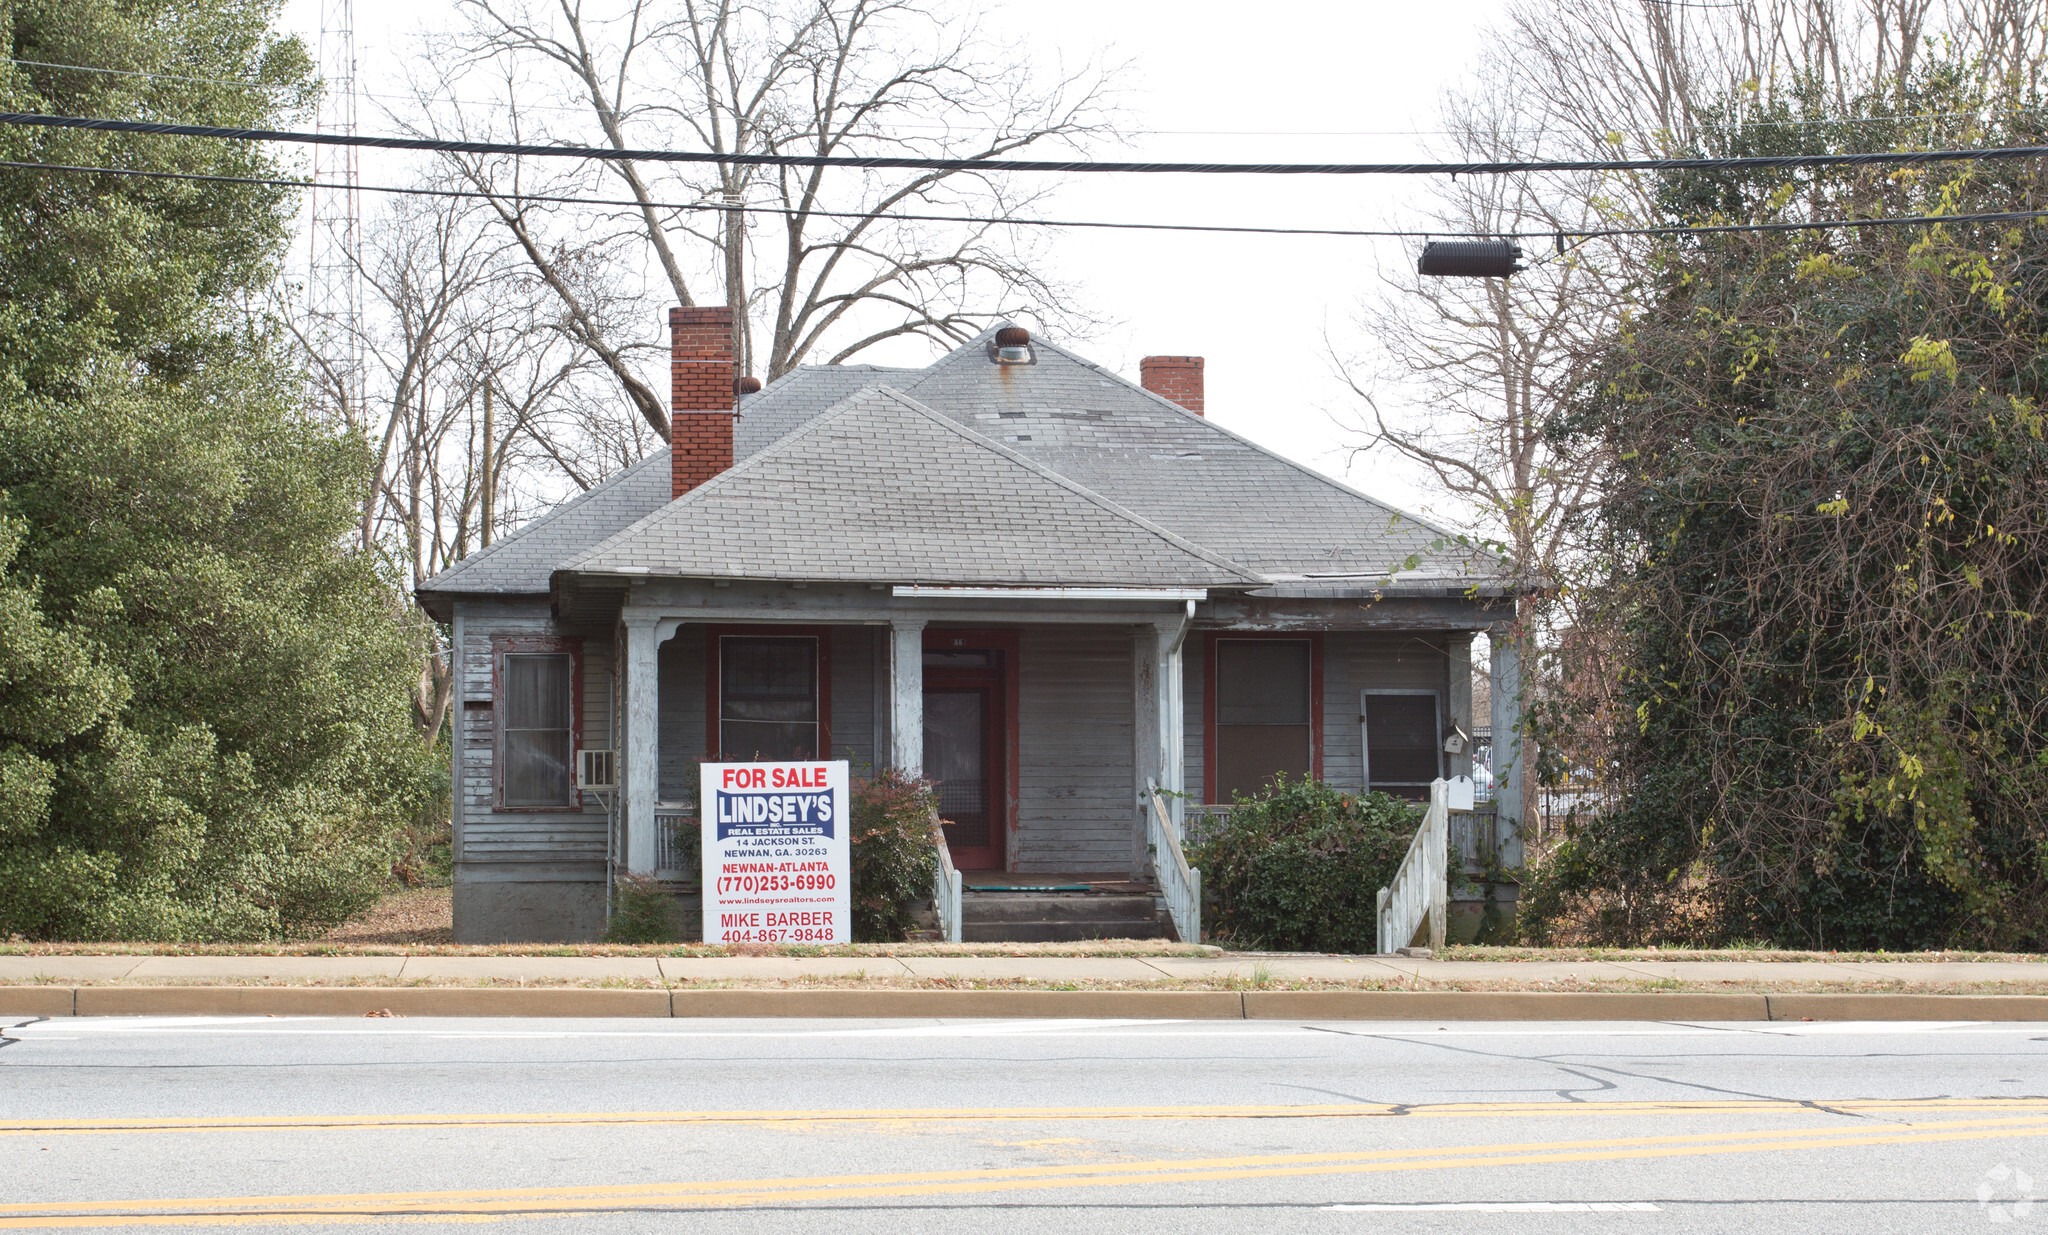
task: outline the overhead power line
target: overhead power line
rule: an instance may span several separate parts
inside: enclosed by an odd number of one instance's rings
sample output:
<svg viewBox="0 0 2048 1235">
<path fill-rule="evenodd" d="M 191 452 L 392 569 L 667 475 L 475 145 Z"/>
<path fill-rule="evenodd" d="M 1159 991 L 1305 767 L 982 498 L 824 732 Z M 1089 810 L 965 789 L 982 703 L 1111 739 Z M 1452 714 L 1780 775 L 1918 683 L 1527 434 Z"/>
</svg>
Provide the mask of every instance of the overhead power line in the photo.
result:
<svg viewBox="0 0 2048 1235">
<path fill-rule="evenodd" d="M 1457 136 L 1461 129 L 1328 130 L 1296 129 L 1164 129 L 1141 127 L 1137 136 L 1183 136 L 1240 138 L 1263 137 L 1312 137 L 1321 138 Z M 297 83 L 261 82 L 235 78 L 206 77 L 15 58 L 0 58 L 13 65 L 144 79 L 228 86 L 256 91 L 297 89 Z M 1729 122 L 1737 128 L 1800 128 L 1899 123 L 1906 121 L 1979 117 L 1979 111 L 1962 110 L 1830 118 L 1773 120 L 1732 117 Z M 952 123 L 919 124 L 898 119 L 890 122 L 889 129 L 925 129 L 946 132 L 1008 132 L 999 126 Z M 544 104 L 521 100 L 516 107 L 523 112 L 542 111 L 589 116 L 590 104 Z M 358 97 L 416 104 L 422 102 L 418 95 L 357 89 Z M 479 108 L 504 107 L 503 100 L 481 100 L 436 96 L 435 100 Z M 1527 136 L 1538 136 L 1550 130 L 1540 128 Z M 1670 5 L 1678 0 L 1656 0 Z"/>
<path fill-rule="evenodd" d="M 2048 158 L 2048 146 L 2033 146 L 1807 155 L 1649 159 L 1377 163 L 1207 163 L 757 154 L 625 149 L 285 131 L 9 112 L 0 114 L 0 124 L 309 145 L 333 145 L 452 154 L 528 156 L 604 161 L 758 166 L 1001 172 L 1250 175 L 1489 175 L 1554 172 L 1782 169 Z"/>
<path fill-rule="evenodd" d="M 809 210 L 810 217 L 1036 227 L 1382 239 L 1475 239 L 1536 241 L 1554 239 L 1580 241 L 1603 238 L 1702 235 L 1753 232 L 1781 232 L 1966 223 L 2021 222 L 2048 219 L 2048 210 L 1984 212 L 1951 214 L 1627 228 L 1544 228 L 1532 231 L 1473 234 L 1446 230 L 1311 228 L 1093 220 L 1070 220 L 996 215 L 884 214 L 850 211 Z M 0 169 L 56 173 L 99 174 L 148 179 L 307 189 L 333 186 L 302 179 L 249 177 L 95 166 L 0 160 Z M 638 200 L 401 186 L 357 185 L 359 191 L 407 196 L 631 209 L 643 208 Z M 773 215 L 793 213 L 774 206 L 736 206 L 715 202 L 672 203 L 651 201 L 645 205 L 663 211 L 724 212 Z"/>
</svg>

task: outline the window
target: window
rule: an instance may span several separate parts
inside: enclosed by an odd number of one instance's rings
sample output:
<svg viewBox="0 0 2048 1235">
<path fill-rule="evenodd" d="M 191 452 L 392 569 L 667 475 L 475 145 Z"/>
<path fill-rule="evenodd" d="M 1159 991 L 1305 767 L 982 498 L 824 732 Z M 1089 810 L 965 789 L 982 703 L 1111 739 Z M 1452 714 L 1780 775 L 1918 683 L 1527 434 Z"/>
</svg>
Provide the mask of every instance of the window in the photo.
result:
<svg viewBox="0 0 2048 1235">
<path fill-rule="evenodd" d="M 1310 776 L 1313 766 L 1311 646 L 1306 640 L 1223 640 L 1216 642 L 1215 689 L 1214 791 L 1217 801 L 1229 802 L 1234 793 L 1254 794 L 1262 790 L 1280 771 L 1297 778 Z"/>
<path fill-rule="evenodd" d="M 1397 796 L 1418 799 L 1426 797 L 1430 783 L 1441 774 L 1441 748 L 1442 736 L 1437 695 L 1433 692 L 1386 692 L 1362 691 L 1361 706 L 1368 788 Z"/>
<path fill-rule="evenodd" d="M 565 653 L 507 653 L 502 660 L 502 714 L 503 767 L 501 789 L 503 807 L 562 808 L 578 805 L 573 774 L 574 714 L 573 657 Z"/>
<path fill-rule="evenodd" d="M 818 670 L 818 639 L 810 637 L 721 637 L 720 645 L 719 745 L 724 759 L 790 760 L 820 758 Z"/>
</svg>

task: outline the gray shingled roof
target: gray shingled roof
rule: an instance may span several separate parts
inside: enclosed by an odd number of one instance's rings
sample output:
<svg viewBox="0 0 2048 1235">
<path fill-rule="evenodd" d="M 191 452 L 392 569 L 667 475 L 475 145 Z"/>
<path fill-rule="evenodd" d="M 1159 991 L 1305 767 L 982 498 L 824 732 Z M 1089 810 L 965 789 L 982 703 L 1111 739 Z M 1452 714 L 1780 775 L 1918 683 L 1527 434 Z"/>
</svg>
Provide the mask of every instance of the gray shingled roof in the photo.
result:
<svg viewBox="0 0 2048 1235">
<path fill-rule="evenodd" d="M 668 451 L 662 450 L 451 566 L 420 587 L 423 594 L 546 594 L 554 571 L 568 560 L 657 510 L 671 499 L 672 483 Z M 746 399 L 735 433 L 735 454 L 742 459 L 776 441 L 857 390 L 891 376 L 923 372 L 859 365 L 799 367 Z"/>
<path fill-rule="evenodd" d="M 421 593 L 546 594 L 553 571 L 567 558 L 629 526 L 669 500 L 673 485 L 668 453 L 664 451 L 639 462 L 442 571 L 420 587 Z"/>
<path fill-rule="evenodd" d="M 1453 546 L 1454 535 L 1273 453 L 1056 345 L 1033 340 L 1034 364 L 998 366 L 987 357 L 991 331 L 940 359 L 904 392 L 1129 509 L 1240 564 L 1269 575 L 1366 574 L 1396 570 L 1412 553 L 1452 572 L 1495 573 Z"/>
<path fill-rule="evenodd" d="M 657 572 L 674 576 L 936 584 L 1205 586 L 1254 585 L 1259 577 L 1140 518 L 1033 461 L 894 391 L 878 387 L 851 397 L 780 441 L 563 565 L 564 570 L 589 573 Z"/>
<path fill-rule="evenodd" d="M 735 459 L 745 462 L 811 424 L 856 391 L 886 382 L 912 395 L 918 404 L 1024 458 L 1219 559 L 1272 578 L 1355 588 L 1405 566 L 1412 555 L 1427 575 L 1497 583 L 1498 565 L 1456 546 L 1452 534 L 1258 446 L 1055 344 L 1034 340 L 1034 364 L 997 366 L 989 357 L 993 328 L 922 370 L 861 366 L 802 366 L 745 400 L 736 432 Z M 664 450 L 423 584 L 421 594 L 546 594 L 554 571 L 668 505 L 669 471 Z M 877 553 L 873 538 L 856 525 L 843 534 Z M 670 563 L 647 563 L 662 573 L 689 573 Z M 843 555 L 851 550 L 836 541 L 818 549 Z M 776 577 L 818 577 L 784 569 Z"/>
<path fill-rule="evenodd" d="M 744 398 L 735 432 L 735 460 L 742 461 L 789 435 L 815 416 L 862 389 L 885 384 L 900 388 L 925 370 L 868 365 L 820 365 L 795 368 L 757 394 Z"/>
</svg>

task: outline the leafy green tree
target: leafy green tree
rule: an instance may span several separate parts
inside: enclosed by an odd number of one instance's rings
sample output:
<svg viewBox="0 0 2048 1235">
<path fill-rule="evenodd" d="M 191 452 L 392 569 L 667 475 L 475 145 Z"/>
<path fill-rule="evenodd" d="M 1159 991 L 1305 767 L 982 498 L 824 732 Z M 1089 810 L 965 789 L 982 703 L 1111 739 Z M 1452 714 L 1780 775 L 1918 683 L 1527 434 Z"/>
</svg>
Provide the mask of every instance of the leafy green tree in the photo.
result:
<svg viewBox="0 0 2048 1235">
<path fill-rule="evenodd" d="M 364 447 L 305 416 L 284 353 L 237 305 L 272 278 L 294 204 L 287 190 L 257 186 L 7 169 L 0 183 L 0 711 L 0 932 L 44 938 L 254 938 L 316 931 L 364 907 L 387 877 L 394 837 L 434 787 L 429 753 L 411 735 L 406 688 L 414 667 L 397 620 L 400 599 L 368 558 L 343 551 L 367 473 Z M 6 5 L 0 99 L 6 110 L 282 127 L 313 98 L 304 48 L 269 32 L 276 5 L 235 0 L 14 0 Z M 255 145 L 13 127 L 0 134 L 0 158 L 28 162 L 263 177 L 279 171 Z"/>
<path fill-rule="evenodd" d="M 1611 459 L 1596 530 L 1607 567 L 1586 608 L 1601 619 L 1578 639 L 1625 666 L 1603 690 L 1558 692 L 1548 703 L 1550 726 L 1609 758 L 1612 785 L 1530 878 L 1521 907 L 1535 934 L 1573 924 L 1609 939 L 1753 940 L 1808 947 L 2048 946 L 2048 565 L 2048 230 L 2038 218 L 2000 221 L 1687 237 L 1657 243 L 1653 278 L 1561 432 L 1600 440 Z M 1843 108 L 1816 89 L 1740 126 L 1706 126 L 1708 151 L 1733 155 L 2041 144 L 2048 135 L 2041 97 L 1970 64 L 1942 64 Z M 2040 210 L 2048 181 L 2031 161 L 1678 173 L 1663 181 L 1662 207 L 1673 224 Z"/>
</svg>

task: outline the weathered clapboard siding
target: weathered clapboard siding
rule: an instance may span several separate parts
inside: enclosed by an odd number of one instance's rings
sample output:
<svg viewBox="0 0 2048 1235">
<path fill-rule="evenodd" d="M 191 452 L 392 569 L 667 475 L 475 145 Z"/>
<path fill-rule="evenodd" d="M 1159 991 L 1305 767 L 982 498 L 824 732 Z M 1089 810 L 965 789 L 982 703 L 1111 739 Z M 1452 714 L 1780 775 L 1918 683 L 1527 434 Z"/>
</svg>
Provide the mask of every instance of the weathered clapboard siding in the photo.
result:
<svg viewBox="0 0 2048 1235">
<path fill-rule="evenodd" d="M 1020 635 L 1018 821 L 1010 866 L 1020 872 L 1104 872 L 1129 870 L 1134 823 L 1133 780 L 1133 639 L 1129 627 L 1069 627 L 1025 627 Z"/>
<path fill-rule="evenodd" d="M 1360 691 L 1371 689 L 1431 690 L 1437 692 L 1440 712 L 1447 704 L 1448 658 L 1444 634 L 1434 632 L 1397 634 L 1332 632 L 1324 636 L 1324 776 L 1329 783 L 1351 789 L 1363 786 L 1364 754 L 1360 714 Z"/>
<path fill-rule="evenodd" d="M 555 635 L 547 602 L 530 603 L 458 601 L 463 621 L 457 728 L 461 745 L 461 775 L 454 823 L 457 861 L 467 863 L 601 863 L 606 856 L 605 811 L 593 798 L 587 798 L 580 812 L 498 811 L 496 807 L 494 772 L 496 749 L 493 727 L 493 643 L 499 638 Z M 609 639 L 583 639 L 583 684 L 582 745 L 592 748 L 610 746 L 613 713 L 612 650 Z"/>
<path fill-rule="evenodd" d="M 665 802 L 687 801 L 689 768 L 707 752 L 706 645 L 705 626 L 685 624 L 659 649 L 660 679 L 660 704 L 658 797 Z"/>
<path fill-rule="evenodd" d="M 831 750 L 826 757 L 851 760 L 856 775 L 864 767 L 881 767 L 888 759 L 878 750 L 875 735 L 876 641 L 880 627 L 841 626 L 831 630 Z"/>
<path fill-rule="evenodd" d="M 1443 633 L 1331 632 L 1323 636 L 1323 777 L 1328 783 L 1349 789 L 1362 786 L 1364 756 L 1359 715 L 1361 689 L 1431 689 L 1448 704 L 1448 657 Z M 1190 793 L 1201 797 L 1204 781 L 1205 662 L 1202 651 L 1207 642 L 1191 634 L 1184 659 L 1184 751 L 1186 784 Z"/>
</svg>

